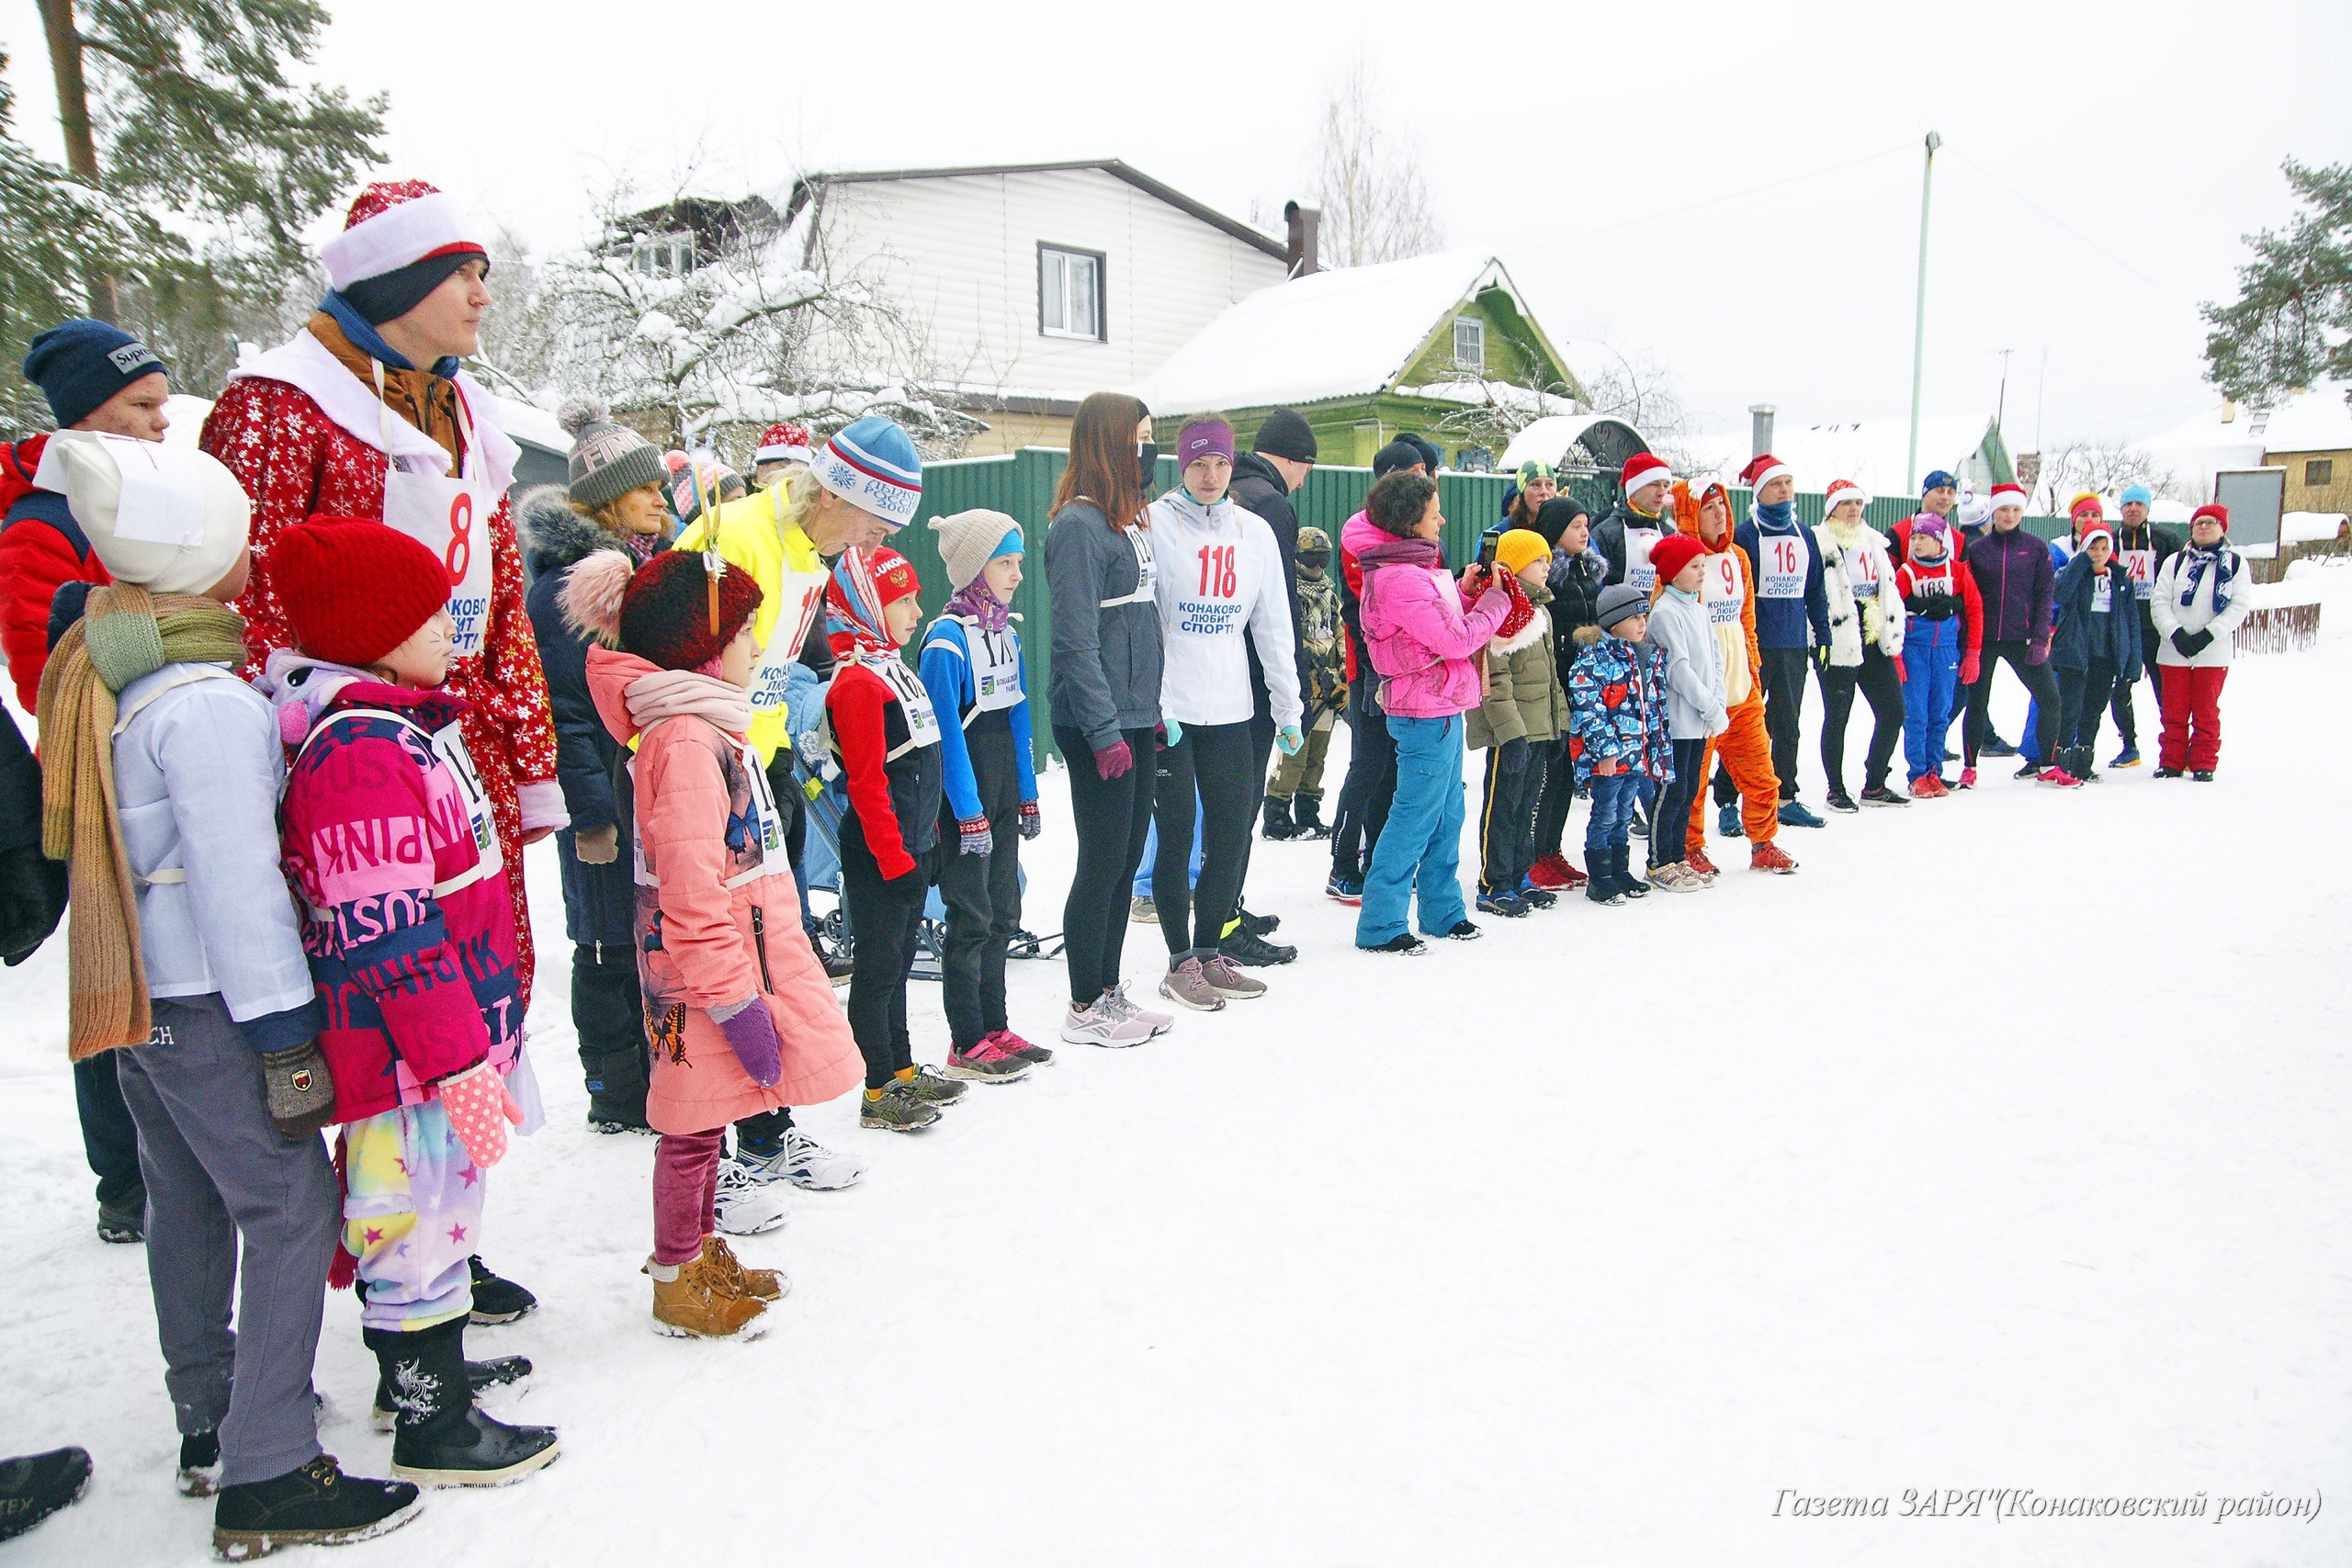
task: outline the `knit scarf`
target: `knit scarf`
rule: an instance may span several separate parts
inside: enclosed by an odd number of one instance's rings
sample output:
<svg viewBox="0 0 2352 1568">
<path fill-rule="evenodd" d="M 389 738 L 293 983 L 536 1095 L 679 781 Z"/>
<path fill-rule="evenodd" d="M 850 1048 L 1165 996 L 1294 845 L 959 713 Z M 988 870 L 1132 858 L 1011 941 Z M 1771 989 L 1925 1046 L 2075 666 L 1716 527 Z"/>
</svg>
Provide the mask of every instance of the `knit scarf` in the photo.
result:
<svg viewBox="0 0 2352 1568">
<path fill-rule="evenodd" d="M 415 369 L 361 321 L 359 337 L 352 334 L 345 319 L 358 320 L 346 307 L 341 315 L 324 309 L 311 317 L 306 328 L 354 378 L 374 389 L 376 364 L 385 367 L 382 401 L 393 414 L 406 421 L 449 453 L 454 475 L 462 456 L 458 416 L 458 389 L 453 378 L 457 362 L 444 359 L 435 366 L 448 366 L 447 374 Z"/>
<path fill-rule="evenodd" d="M 2191 545 L 2185 547 L 2182 553 L 2188 563 L 2179 604 L 2184 608 L 2190 607 L 2199 583 L 2210 568 L 2215 574 L 2211 601 L 2212 613 L 2217 615 L 2226 611 L 2232 600 L 2232 586 L 2242 558 L 2220 546 L 2208 549 Z"/>
<path fill-rule="evenodd" d="M 49 859 L 69 863 L 69 1057 L 76 1062 L 112 1048 L 147 1043 L 153 1027 L 141 952 L 136 891 L 120 832 L 111 748 L 119 691 L 172 663 L 242 665 L 246 657 L 243 619 L 212 599 L 186 594 L 153 595 L 135 585 L 119 583 L 92 590 L 83 617 L 66 631 L 43 671 L 37 701 L 42 743 L 42 849 Z"/>
<path fill-rule="evenodd" d="M 1777 503 L 1757 503 L 1753 509 L 1760 526 L 1778 532 L 1786 532 L 1792 525 L 1793 502 L 1784 502 Z"/>
<path fill-rule="evenodd" d="M 1496 644 L 1505 644 L 1532 622 L 1535 612 L 1535 607 L 1521 583 L 1514 574 L 1498 571 L 1494 580 L 1505 588 L 1510 602 L 1510 606 L 1492 639 Z"/>
<path fill-rule="evenodd" d="M 734 736 L 745 735 L 752 715 L 747 692 L 729 682 L 688 670 L 656 670 L 629 682 L 624 695 L 631 722 L 642 732 L 667 719 L 683 716 L 701 717 Z"/>
<path fill-rule="evenodd" d="M 967 618 L 976 622 L 986 632 L 1002 632 L 1010 626 L 1010 610 L 982 581 L 977 578 L 949 598 L 944 606 L 944 614 L 952 617 Z"/>
</svg>

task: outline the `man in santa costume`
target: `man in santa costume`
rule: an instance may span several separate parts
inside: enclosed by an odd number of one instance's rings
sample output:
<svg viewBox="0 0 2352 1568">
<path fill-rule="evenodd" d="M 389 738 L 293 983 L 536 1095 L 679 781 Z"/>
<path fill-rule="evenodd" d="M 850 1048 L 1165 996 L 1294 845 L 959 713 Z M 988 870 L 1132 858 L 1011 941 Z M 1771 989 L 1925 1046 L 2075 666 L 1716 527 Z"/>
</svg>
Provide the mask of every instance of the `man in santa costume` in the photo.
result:
<svg viewBox="0 0 2352 1568">
<path fill-rule="evenodd" d="M 320 514 L 376 519 L 423 540 L 450 572 L 457 647 L 446 689 L 467 703 L 462 734 L 489 796 L 506 864 L 520 866 L 520 851 L 568 820 L 556 776 L 556 746 L 544 677 L 525 602 L 521 558 L 505 493 L 519 449 L 502 429 L 490 394 L 458 367 L 479 349 L 480 321 L 491 303 L 488 256 L 448 198 L 424 181 L 368 185 L 350 207 L 345 229 L 322 248 L 331 286 L 318 310 L 289 342 L 239 367 L 205 423 L 199 445 L 234 472 L 253 502 L 251 584 L 238 602 L 254 666 L 291 639 L 271 573 L 271 547 L 280 529 Z M 527 1008 L 534 957 L 523 875 L 510 876 L 524 1005 Z"/>
</svg>

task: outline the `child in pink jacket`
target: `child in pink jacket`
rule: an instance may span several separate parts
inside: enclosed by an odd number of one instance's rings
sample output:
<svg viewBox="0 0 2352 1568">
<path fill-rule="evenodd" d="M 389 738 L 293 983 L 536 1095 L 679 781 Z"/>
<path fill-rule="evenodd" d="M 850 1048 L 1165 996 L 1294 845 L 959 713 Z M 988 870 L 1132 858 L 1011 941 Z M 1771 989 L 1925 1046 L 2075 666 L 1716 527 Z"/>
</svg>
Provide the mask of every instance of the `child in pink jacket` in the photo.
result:
<svg viewBox="0 0 2352 1568">
<path fill-rule="evenodd" d="M 1374 669 L 1380 678 L 1378 699 L 1397 750 L 1397 788 L 1365 876 L 1355 942 L 1365 951 L 1418 956 L 1427 949 L 1408 928 L 1409 905 L 1418 888 L 1420 931 L 1427 935 L 1470 941 L 1480 931 L 1468 918 L 1457 863 L 1464 819 L 1464 714 L 1481 704 L 1478 657 L 1511 607 L 1508 592 L 1475 564 L 1464 572 L 1459 587 L 1445 570 L 1438 540 L 1443 525 L 1435 481 L 1418 474 L 1398 472 L 1385 477 L 1371 489 L 1364 514 L 1343 529 L 1343 544 L 1362 566 L 1361 626 Z"/>
<path fill-rule="evenodd" d="M 523 1021 L 513 911 L 489 796 L 477 777 L 458 725 L 468 705 L 441 690 L 452 646 L 448 570 L 425 545 L 374 521 L 315 518 L 281 529 L 270 547 L 272 576 L 295 646 L 273 653 L 259 686 L 275 703 L 290 761 L 279 814 L 282 856 L 303 908 L 303 944 L 328 1022 L 318 1037 L 336 1087 L 345 1257 L 356 1256 L 365 1338 L 380 1363 L 376 1411 L 394 1429 L 393 1472 L 425 1483 L 485 1484 L 506 1482 L 550 1461 L 559 1446 L 552 1427 L 507 1426 L 473 1406 L 474 1389 L 527 1374 L 526 1360 L 468 1364 L 462 1337 L 475 1306 L 472 1258 L 480 1245 L 487 1168 L 504 1156 L 507 1124 L 526 1120 L 505 1083 L 522 1063 Z M 526 1070 L 514 1079 L 536 1111 L 537 1095 Z"/>
<path fill-rule="evenodd" d="M 778 1272 L 743 1268 L 716 1229 L 714 1205 L 724 1134 L 729 1124 L 765 1111 L 834 1099 L 861 1081 L 861 1056 L 801 923 L 778 811 L 759 758 L 745 738 L 752 716 L 747 692 L 759 652 L 752 627 L 763 592 L 752 575 L 697 551 L 660 551 L 641 567 L 619 550 L 597 550 L 574 567 L 561 594 L 566 619 L 598 643 L 586 656 L 588 690 L 611 734 L 637 752 L 623 775 L 617 802 L 635 826 L 637 951 L 652 1057 L 647 1121 L 661 1134 L 654 1169 L 653 1328 L 673 1337 L 751 1338 L 763 1328 L 763 1313 L 787 1288 Z"/>
</svg>

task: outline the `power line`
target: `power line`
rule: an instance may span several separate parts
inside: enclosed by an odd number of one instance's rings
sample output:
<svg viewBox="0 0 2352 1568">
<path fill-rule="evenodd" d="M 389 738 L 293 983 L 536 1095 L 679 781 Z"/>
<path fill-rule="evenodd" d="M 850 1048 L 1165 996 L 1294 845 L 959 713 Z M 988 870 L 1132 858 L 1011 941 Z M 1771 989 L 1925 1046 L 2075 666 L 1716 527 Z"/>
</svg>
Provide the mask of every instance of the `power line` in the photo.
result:
<svg viewBox="0 0 2352 1568">
<path fill-rule="evenodd" d="M 1723 194 L 1657 212 L 1514 248 L 1532 249 L 1565 244 L 1628 228 L 1641 226 L 1849 170 L 1910 150 L 1907 142 L 1852 159 L 1736 191 Z"/>
<path fill-rule="evenodd" d="M 2127 272 L 2171 297 L 2180 299 L 2186 293 L 2176 285 L 2165 283 L 2156 279 L 2050 212 L 2000 178 L 1983 164 L 1966 154 L 1954 151 L 1953 156 L 1984 176 L 1993 184 L 2034 212 Z"/>
</svg>

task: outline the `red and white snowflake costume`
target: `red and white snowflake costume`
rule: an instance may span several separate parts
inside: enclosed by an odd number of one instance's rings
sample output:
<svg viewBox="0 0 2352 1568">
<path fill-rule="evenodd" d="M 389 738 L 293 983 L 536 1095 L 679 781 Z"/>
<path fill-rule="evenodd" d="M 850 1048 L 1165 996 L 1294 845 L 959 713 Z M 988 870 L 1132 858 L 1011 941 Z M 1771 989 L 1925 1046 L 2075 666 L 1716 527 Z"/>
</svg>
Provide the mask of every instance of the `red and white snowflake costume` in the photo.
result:
<svg viewBox="0 0 2352 1568">
<path fill-rule="evenodd" d="M 382 519 L 388 459 L 383 406 L 374 387 L 359 379 L 306 327 L 288 343 L 236 369 L 205 423 L 199 445 L 235 473 L 251 501 L 253 568 L 249 588 L 233 607 L 247 620 L 246 640 L 255 671 L 271 649 L 291 645 L 287 620 L 272 585 L 268 555 L 278 530 L 318 514 Z M 478 445 L 479 469 L 501 496 L 488 520 L 493 581 L 482 650 L 452 661 L 445 689 L 469 705 L 461 723 L 467 744 L 490 797 L 506 864 L 520 868 L 521 833 L 567 820 L 556 775 L 556 744 L 544 676 L 525 601 L 520 556 L 506 491 L 519 449 L 501 427 L 490 394 L 461 370 L 455 378 Z M 429 185 L 370 186 L 355 204 L 347 229 L 327 249 L 335 283 L 391 269 L 447 248 L 447 207 Z M 454 472 L 448 451 L 401 418 L 390 421 L 390 459 L 417 474 Z M 527 1009 L 534 961 L 524 876 L 509 876 L 524 1005 Z"/>
</svg>

